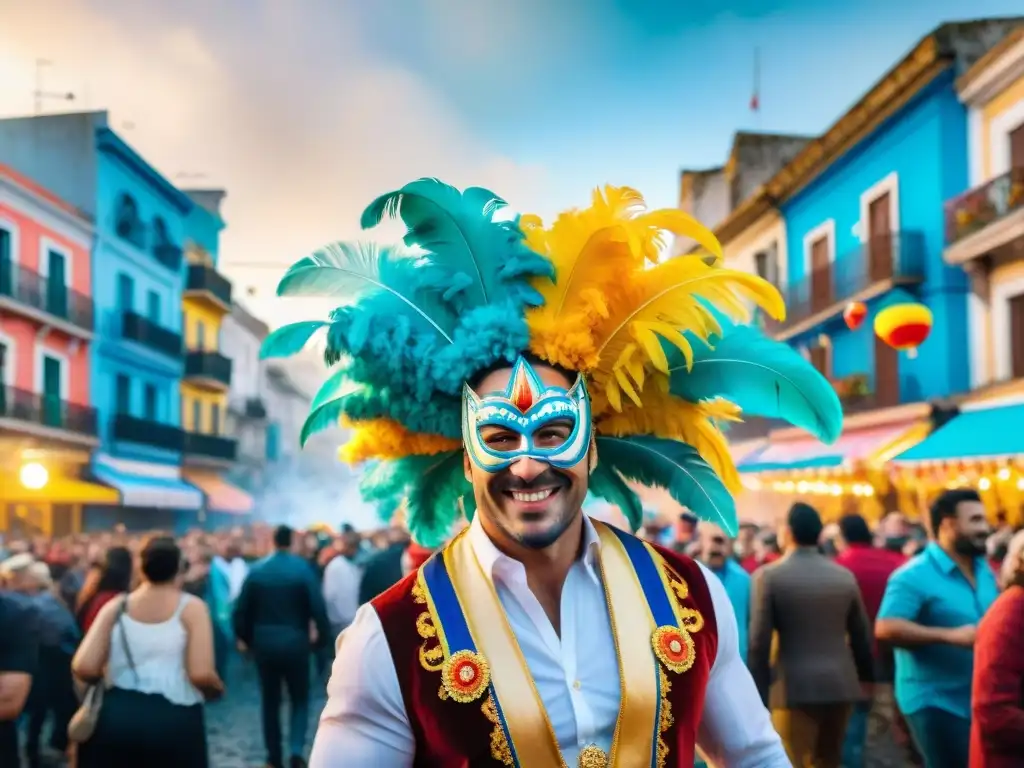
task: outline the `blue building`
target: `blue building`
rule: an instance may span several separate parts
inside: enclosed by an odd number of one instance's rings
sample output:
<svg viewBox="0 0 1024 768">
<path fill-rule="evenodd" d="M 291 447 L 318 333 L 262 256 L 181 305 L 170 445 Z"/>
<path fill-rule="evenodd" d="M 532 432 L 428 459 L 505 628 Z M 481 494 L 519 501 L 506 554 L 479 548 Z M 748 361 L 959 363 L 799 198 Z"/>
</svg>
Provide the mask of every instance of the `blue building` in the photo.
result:
<svg viewBox="0 0 1024 768">
<path fill-rule="evenodd" d="M 202 493 L 181 479 L 180 466 L 185 439 L 181 424 L 179 393 L 184 364 L 182 297 L 186 276 L 182 245 L 195 203 L 158 173 L 109 127 L 105 111 L 0 120 L 0 160 L 47 186 L 95 220 L 93 265 L 97 336 L 92 348 L 92 400 L 98 412 L 101 449 L 93 456 L 92 471 L 96 478 L 121 492 L 122 507 L 86 509 L 85 526 L 105 526 L 117 521 L 146 528 L 181 526 L 202 506 Z"/>
<path fill-rule="evenodd" d="M 741 469 L 761 477 L 747 487 L 789 494 L 774 512 L 793 502 L 792 494 L 811 496 L 822 511 L 834 515 L 868 499 L 889 496 L 874 512 L 903 506 L 877 470 L 912 439 L 920 439 L 922 422 L 929 421 L 932 401 L 970 390 L 968 314 L 969 281 L 963 271 L 944 262 L 945 231 L 944 202 L 968 188 L 968 118 L 955 90 L 955 79 L 1020 21 L 997 19 L 942 25 L 924 38 L 823 135 L 814 140 L 716 228 L 721 240 L 737 239 L 771 212 L 778 212 L 784 223 L 783 291 L 789 311 L 785 322 L 771 327 L 773 334 L 804 353 L 820 372 L 833 382 L 847 413 L 844 435 L 830 448 L 768 421 L 745 424 L 732 438 L 769 438 L 758 450 L 742 458 Z M 921 302 L 933 312 L 932 332 L 916 356 L 895 351 L 873 333 L 873 320 L 882 307 L 905 302 Z M 864 302 L 868 315 L 861 326 L 851 330 L 844 321 L 843 311 L 850 302 Z M 768 507 L 763 495 L 755 503 Z"/>
</svg>

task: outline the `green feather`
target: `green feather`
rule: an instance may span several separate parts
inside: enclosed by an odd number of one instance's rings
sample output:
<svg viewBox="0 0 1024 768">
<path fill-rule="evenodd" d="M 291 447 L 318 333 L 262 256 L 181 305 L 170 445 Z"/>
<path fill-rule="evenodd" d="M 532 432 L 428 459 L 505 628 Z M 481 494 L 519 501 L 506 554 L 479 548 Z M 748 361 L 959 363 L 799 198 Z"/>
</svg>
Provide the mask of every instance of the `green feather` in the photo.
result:
<svg viewBox="0 0 1024 768">
<path fill-rule="evenodd" d="M 302 427 L 300 434 L 300 447 L 304 446 L 311 436 L 326 429 L 337 426 L 343 412 L 344 402 L 347 397 L 362 390 L 362 386 L 356 383 L 346 382 L 340 387 L 336 387 L 332 395 L 323 395 L 324 387 L 316 395 L 323 400 L 319 405 L 312 407 Z"/>
<path fill-rule="evenodd" d="M 714 338 L 710 345 L 694 341 L 693 366 L 688 372 L 680 351 L 673 345 L 663 345 L 670 364 L 670 392 L 692 403 L 720 397 L 737 404 L 744 414 L 781 419 L 806 430 L 819 439 L 829 444 L 835 441 L 842 431 L 842 407 L 833 386 L 797 352 L 785 344 L 766 337 L 755 328 L 743 326 L 726 327 L 722 336 Z"/>
<path fill-rule="evenodd" d="M 643 508 L 640 500 L 633 490 L 624 482 L 622 478 L 614 469 L 599 462 L 589 477 L 589 489 L 593 494 L 618 507 L 628 522 L 634 532 L 639 529 L 643 521 Z"/>
<path fill-rule="evenodd" d="M 408 487 L 406 500 L 407 522 L 410 533 L 415 541 L 424 546 L 432 548 L 441 546 L 450 535 L 454 524 L 461 512 L 459 504 L 460 499 L 472 493 L 472 487 L 465 477 L 462 450 L 457 450 L 428 457 L 419 457 L 427 460 L 416 483 Z"/>
<path fill-rule="evenodd" d="M 301 351 L 315 334 L 329 324 L 322 321 L 302 321 L 283 326 L 272 332 L 263 340 L 260 351 L 260 358 L 264 359 L 288 357 Z"/>
<path fill-rule="evenodd" d="M 630 438 L 608 437 L 597 437 L 599 461 L 629 480 L 651 487 L 664 488 L 675 501 L 699 517 L 717 524 L 731 537 L 739 530 L 734 500 L 716 473 L 691 445 L 677 441 L 647 436 L 635 436 Z"/>
</svg>

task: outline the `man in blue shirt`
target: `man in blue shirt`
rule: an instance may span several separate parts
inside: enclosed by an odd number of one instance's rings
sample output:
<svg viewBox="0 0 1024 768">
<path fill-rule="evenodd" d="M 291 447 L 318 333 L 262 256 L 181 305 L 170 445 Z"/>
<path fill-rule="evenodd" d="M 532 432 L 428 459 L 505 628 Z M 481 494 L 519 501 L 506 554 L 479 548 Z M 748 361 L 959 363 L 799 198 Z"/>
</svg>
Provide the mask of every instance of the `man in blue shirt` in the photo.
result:
<svg viewBox="0 0 1024 768">
<path fill-rule="evenodd" d="M 983 504 L 974 489 L 946 490 L 931 507 L 930 519 L 933 538 L 923 553 L 895 571 L 889 579 L 874 629 L 878 640 L 895 646 L 895 697 L 928 768 L 962 768 L 968 764 L 974 639 L 977 625 L 998 594 L 996 579 L 984 559 L 986 539 L 990 531 Z"/>
<path fill-rule="evenodd" d="M 733 543 L 719 526 L 709 522 L 700 522 L 698 529 L 700 561 L 722 581 L 736 616 L 739 635 L 739 649 L 741 658 L 747 658 L 750 614 L 751 577 L 736 560 L 733 554 Z"/>
</svg>

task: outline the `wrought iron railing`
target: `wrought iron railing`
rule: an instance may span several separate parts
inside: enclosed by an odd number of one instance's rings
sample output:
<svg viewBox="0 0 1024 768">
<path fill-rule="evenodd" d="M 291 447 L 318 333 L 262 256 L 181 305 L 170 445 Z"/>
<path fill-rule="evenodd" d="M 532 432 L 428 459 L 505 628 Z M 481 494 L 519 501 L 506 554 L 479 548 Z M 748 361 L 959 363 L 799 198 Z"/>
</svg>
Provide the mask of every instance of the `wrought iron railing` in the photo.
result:
<svg viewBox="0 0 1024 768">
<path fill-rule="evenodd" d="M 840 304 L 877 284 L 891 280 L 906 282 L 922 280 L 924 276 L 925 252 L 923 233 L 912 231 L 903 231 L 873 237 L 853 250 L 844 254 L 831 263 L 814 268 L 807 276 L 783 289 L 783 294 L 787 308 L 787 317 L 784 323 L 777 325 L 777 331 L 785 330 L 817 314 L 831 310 L 841 311 Z"/>
<path fill-rule="evenodd" d="M 232 283 L 210 266 L 198 264 L 189 265 L 186 286 L 187 291 L 204 291 L 210 293 L 226 305 L 230 306 L 232 298 Z"/>
<path fill-rule="evenodd" d="M 98 434 L 97 410 L 89 406 L 69 402 L 57 396 L 35 393 L 13 387 L 3 386 L 0 390 L 0 418 L 69 431 L 82 435 L 94 437 Z"/>
<path fill-rule="evenodd" d="M 184 454 L 189 455 L 196 455 L 231 461 L 235 461 L 237 450 L 237 440 L 221 436 L 192 432 L 186 432 L 184 436 Z"/>
<path fill-rule="evenodd" d="M 232 360 L 217 352 L 197 350 L 191 350 L 186 353 L 184 373 L 188 377 L 199 377 L 211 379 L 227 385 L 231 384 L 232 368 Z"/>
<path fill-rule="evenodd" d="M 36 310 L 42 311 L 85 330 L 92 331 L 95 326 L 95 310 L 92 298 L 67 286 L 61 282 L 52 281 L 35 271 L 22 266 L 8 259 L 0 258 L 0 296 L 8 297 L 19 303 Z"/>
<path fill-rule="evenodd" d="M 176 272 L 180 269 L 183 258 L 183 252 L 181 248 L 174 244 L 165 242 L 156 244 L 153 249 L 153 254 L 157 261 L 172 271 Z"/>
<path fill-rule="evenodd" d="M 122 316 L 122 334 L 124 338 L 132 340 L 168 356 L 180 358 L 183 352 L 181 335 L 162 327 L 133 311 L 125 311 Z"/>
<path fill-rule="evenodd" d="M 113 418 L 112 433 L 115 440 L 137 443 L 179 452 L 183 449 L 184 434 L 181 428 L 147 419 L 140 418 L 125 414 L 118 414 Z"/>
<path fill-rule="evenodd" d="M 944 207 L 946 244 L 950 245 L 982 229 L 1024 206 L 1024 166 L 1012 170 L 964 193 L 946 202 Z"/>
</svg>

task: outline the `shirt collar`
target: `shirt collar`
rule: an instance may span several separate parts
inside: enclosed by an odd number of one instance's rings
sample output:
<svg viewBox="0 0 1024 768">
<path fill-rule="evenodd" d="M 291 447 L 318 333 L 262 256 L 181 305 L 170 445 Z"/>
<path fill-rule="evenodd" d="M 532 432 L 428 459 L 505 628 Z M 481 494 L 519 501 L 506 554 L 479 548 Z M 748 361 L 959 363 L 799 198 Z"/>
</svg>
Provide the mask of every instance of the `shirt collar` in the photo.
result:
<svg viewBox="0 0 1024 768">
<path fill-rule="evenodd" d="M 942 572 L 947 575 L 954 572 L 958 567 L 956 563 L 935 541 L 927 543 L 925 550 Z M 976 572 L 979 568 L 979 563 L 984 565 L 984 558 L 978 557 L 974 558 Z"/>
<path fill-rule="evenodd" d="M 493 543 L 483 528 L 478 511 L 466 534 L 482 569 L 492 580 L 499 581 L 513 580 L 525 576 L 525 569 L 522 563 L 501 552 Z M 597 567 L 600 550 L 600 540 L 597 532 L 588 515 L 582 512 L 583 516 L 583 543 L 582 554 L 578 562 L 582 561 L 586 571 L 595 581 L 599 580 Z"/>
</svg>

